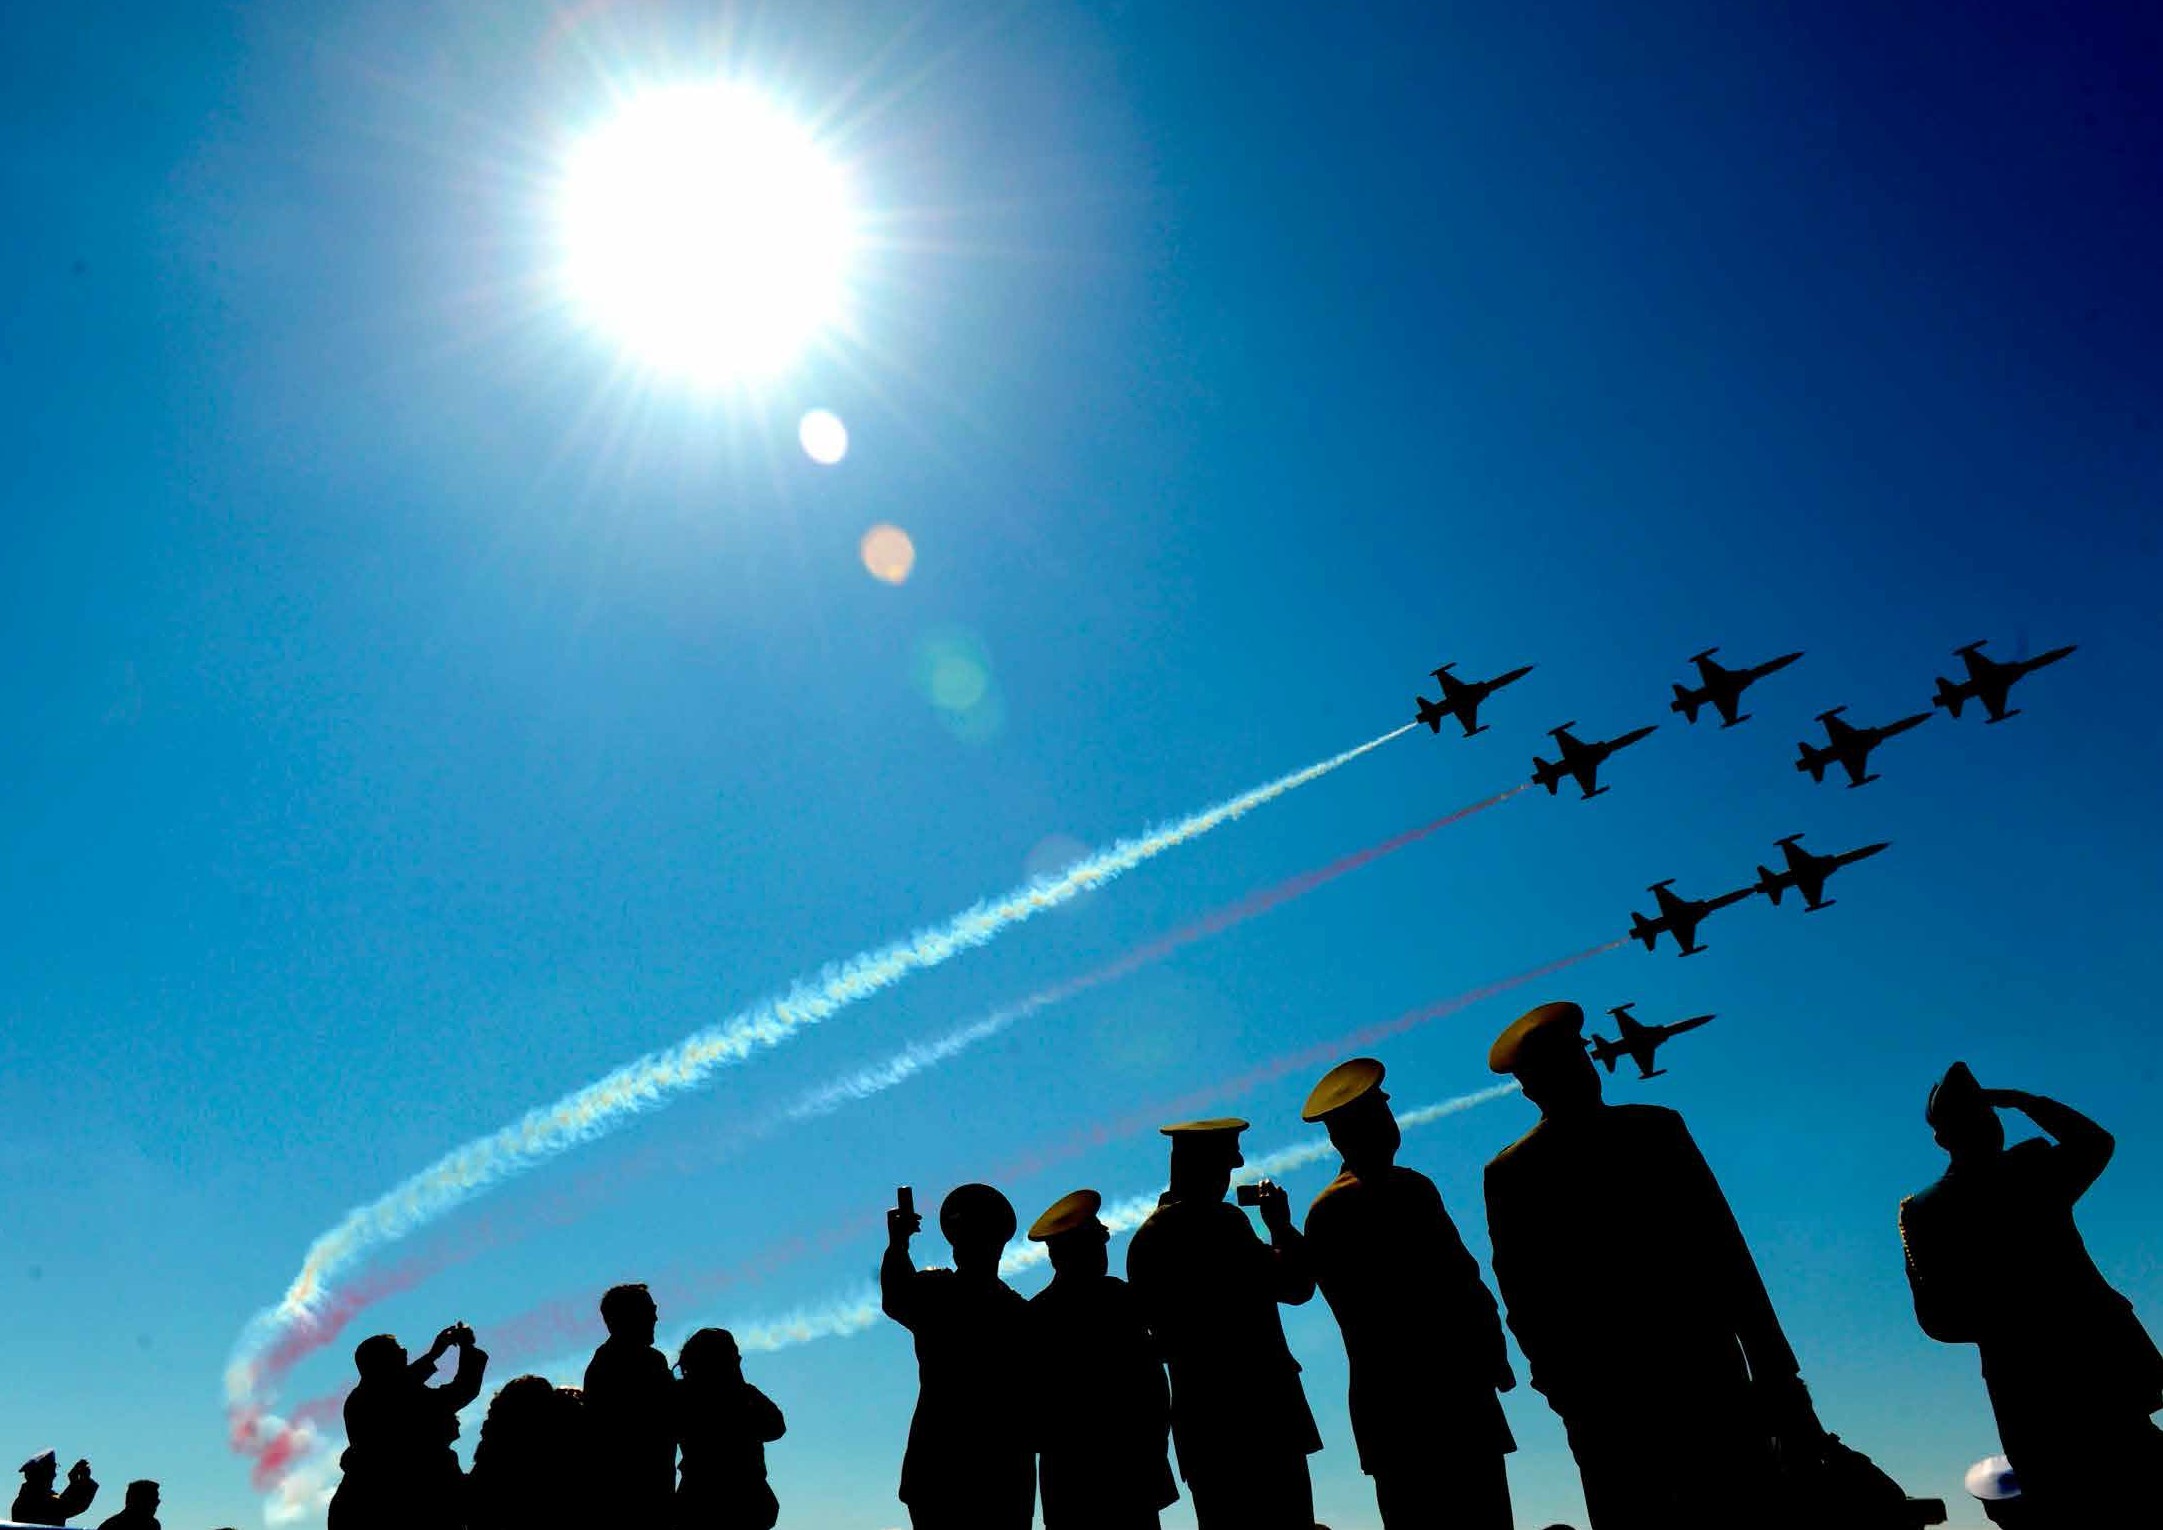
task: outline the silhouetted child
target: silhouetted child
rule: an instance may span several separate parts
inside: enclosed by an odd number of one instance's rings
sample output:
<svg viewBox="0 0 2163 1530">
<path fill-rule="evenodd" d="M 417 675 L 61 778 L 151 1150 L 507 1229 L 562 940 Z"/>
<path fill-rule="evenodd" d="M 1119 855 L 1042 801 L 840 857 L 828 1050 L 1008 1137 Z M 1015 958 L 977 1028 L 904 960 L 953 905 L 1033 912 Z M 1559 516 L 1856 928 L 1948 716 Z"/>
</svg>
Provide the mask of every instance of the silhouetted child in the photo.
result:
<svg viewBox="0 0 2163 1530">
<path fill-rule="evenodd" d="M 20 1468 L 25 1481 L 14 1502 L 11 1518 L 22 1525 L 62 1526 L 72 1517 L 85 1511 L 94 1499 L 98 1489 L 87 1460 L 78 1460 L 68 1471 L 66 1489 L 55 1492 L 58 1470 L 56 1453 L 48 1449 L 33 1457 Z"/>
<path fill-rule="evenodd" d="M 742 1357 L 733 1336 L 724 1329 L 701 1328 L 686 1341 L 679 1355 L 678 1428 L 682 1455 L 675 1521 L 680 1530 L 773 1530 L 780 1508 L 767 1479 L 764 1445 L 783 1437 L 786 1422 L 777 1406 L 742 1376 Z"/>
<path fill-rule="evenodd" d="M 156 1481 L 144 1479 L 130 1482 L 127 1486 L 122 1510 L 101 1523 L 98 1530 L 162 1530 L 156 1514 L 161 1502 L 160 1486 Z"/>
<path fill-rule="evenodd" d="M 913 1334 L 921 1381 L 898 1491 L 916 1530 L 1028 1530 L 1035 1507 L 1035 1464 L 1029 1426 L 1015 1395 L 1015 1364 L 1028 1340 L 1027 1303 L 999 1278 L 1000 1254 L 1017 1229 L 1016 1215 L 1006 1197 L 989 1185 L 971 1184 L 955 1188 L 940 1206 L 940 1227 L 955 1252 L 954 1270 L 916 1270 L 908 1244 L 922 1218 L 904 1205 L 888 1211 L 889 1244 L 881 1266 L 882 1310 Z"/>
<path fill-rule="evenodd" d="M 360 1379 L 343 1407 L 348 1446 L 341 1459 L 344 1476 L 329 1505 L 329 1530 L 455 1530 L 464 1524 L 464 1478 L 453 1446 L 459 1434 L 458 1413 L 478 1396 L 488 1360 L 469 1327 L 457 1323 L 439 1333 L 429 1351 L 415 1362 L 392 1334 L 374 1335 L 357 1346 L 354 1358 Z M 443 1355 L 454 1349 L 459 1353 L 453 1380 L 438 1389 L 427 1385 Z"/>
<path fill-rule="evenodd" d="M 616 1517 L 624 1523 L 666 1524 L 672 1511 L 676 1484 L 675 1382 L 667 1358 L 654 1345 L 658 1313 L 651 1294 L 642 1283 L 613 1286 L 600 1300 L 600 1313 L 610 1336 L 595 1353 L 584 1375 L 585 1412 L 593 1459 L 614 1474 L 617 1487 L 611 1495 Z"/>
<path fill-rule="evenodd" d="M 559 1389 L 544 1377 L 526 1374 L 509 1381 L 494 1397 L 482 1424 L 468 1481 L 469 1530 L 518 1530 L 576 1522 L 590 1514 L 590 1498 L 585 1490 L 591 1470 L 583 1427 L 581 1394 L 572 1389 Z"/>
</svg>

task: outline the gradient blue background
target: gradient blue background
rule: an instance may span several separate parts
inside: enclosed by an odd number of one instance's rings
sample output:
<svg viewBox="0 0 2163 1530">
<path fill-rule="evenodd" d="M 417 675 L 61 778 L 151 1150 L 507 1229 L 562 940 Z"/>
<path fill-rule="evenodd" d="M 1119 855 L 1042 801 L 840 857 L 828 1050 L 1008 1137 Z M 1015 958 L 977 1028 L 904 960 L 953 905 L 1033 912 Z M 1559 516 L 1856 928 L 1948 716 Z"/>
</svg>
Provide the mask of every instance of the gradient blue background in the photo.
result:
<svg viewBox="0 0 2163 1530">
<path fill-rule="evenodd" d="M 1615 935 L 1655 875 L 1712 891 L 1799 829 L 1820 849 L 1892 837 L 1819 919 L 1752 903 L 1706 926 L 1711 952 L 1686 966 L 1630 948 L 1386 1047 L 1401 1102 L 1477 1088 L 1492 1031 L 1547 992 L 1720 1016 L 1642 1096 L 1683 1107 L 1738 1207 L 1828 1422 L 1918 1490 L 1948 1496 L 1995 1440 L 1973 1361 L 1912 1327 L 1892 1211 L 1941 1166 L 1919 1118 L 1924 1088 L 1949 1059 L 2088 1109 L 2121 1137 L 2082 1220 L 2108 1274 L 2163 1321 L 2155 1020 L 2157 588 L 2163 25 L 2147 7 L 1049 5 L 590 6 L 560 17 L 508 0 L 166 4 L 87 0 L 0 15 L 0 676 L 1 1451 L 91 1455 L 108 1484 L 162 1477 L 172 1527 L 259 1521 L 219 1412 L 226 1349 L 334 1216 L 474 1133 L 837 958 L 1011 885 L 1049 837 L 1101 842 L 1362 741 L 1404 717 L 1424 669 L 1538 663 L 1472 742 L 1420 734 L 814 1035 L 503 1199 L 507 1214 L 652 1150 L 673 1164 L 760 1101 L 1077 972 L 1197 913 L 1516 781 L 1543 727 L 1665 723 L 1592 804 L 1524 797 L 970 1054 L 939 1074 L 733 1162 L 631 1176 L 603 1214 L 499 1248 L 380 1310 L 409 1339 L 642 1274 L 662 1283 L 881 1204 L 900 1179 L 928 1198 L 1042 1140 Z M 864 267 L 860 334 L 748 401 L 624 387 L 616 357 L 547 299 L 546 184 L 565 145 L 624 84 L 726 67 L 827 123 L 883 235 Z M 885 1329 L 754 1363 L 793 1426 L 771 1458 L 788 1525 L 886 1527 L 914 1378 L 904 1335 Z M 1813 712 L 1844 701 L 1866 722 L 1923 706 L 1952 646 L 1982 636 L 2003 653 L 2079 641 L 2003 729 L 1939 720 L 1888 747 L 1870 789 L 1813 788 L 1789 763 Z M 1373 1525 L 1342 1411 L 1342 1351 L 1320 1303 L 1288 1316 L 1329 1448 L 1315 1463 L 1324 1520 Z M 1737 661 L 1804 647 L 1732 733 L 1680 727 L 1665 688 L 1708 643 Z M 1478 1166 L 1531 1119 L 1509 1100 L 1410 1138 L 1483 1254 Z M 1560 1431 L 1527 1391 L 1510 1399 L 1520 1523 L 1583 1519 Z M 767 1315 L 861 1281 L 877 1247 L 866 1237 L 664 1321 Z M 1008 1187 L 1026 1216 L 1074 1183 L 1148 1189 L 1160 1148 L 1141 1136 Z M 984 655 L 997 706 L 959 729 L 925 699 L 925 645 L 960 641 Z M 856 542 L 879 519 L 908 528 L 920 562 L 898 590 L 865 576 Z M 850 422 L 852 455 L 822 471 L 795 449 L 794 418 L 816 404 Z M 1295 1139 L 1303 1076 L 1241 1100 L 1260 1148 Z M 294 1377 L 294 1396 L 341 1381 L 344 1344 Z"/>
</svg>

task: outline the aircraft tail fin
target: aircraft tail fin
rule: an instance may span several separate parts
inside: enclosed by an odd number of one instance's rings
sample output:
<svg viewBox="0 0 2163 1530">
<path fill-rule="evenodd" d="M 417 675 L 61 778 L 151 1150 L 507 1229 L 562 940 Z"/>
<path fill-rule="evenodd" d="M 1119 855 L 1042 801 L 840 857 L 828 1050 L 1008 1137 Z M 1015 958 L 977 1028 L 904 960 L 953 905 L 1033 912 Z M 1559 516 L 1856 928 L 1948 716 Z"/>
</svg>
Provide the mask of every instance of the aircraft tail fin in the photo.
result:
<svg viewBox="0 0 2163 1530">
<path fill-rule="evenodd" d="M 1958 685 L 1941 676 L 1936 681 L 1935 705 L 1942 708 L 1954 719 L 1958 719 L 1967 697 Z"/>
<path fill-rule="evenodd" d="M 1694 724 L 1697 720 L 1699 709 L 1705 699 L 1702 693 L 1695 693 L 1678 683 L 1671 686 L 1674 698 L 1671 704 L 1671 710 L 1683 714 L 1687 722 Z"/>
<path fill-rule="evenodd" d="M 1641 941 L 1648 952 L 1654 950 L 1658 932 L 1658 928 L 1641 914 L 1633 912 L 1631 937 Z"/>
<path fill-rule="evenodd" d="M 1815 751 L 1806 743 L 1800 746 L 1801 752 L 1796 768 L 1808 772 L 1814 782 L 1823 783 L 1826 768 L 1831 759 L 1830 751 Z"/>
<path fill-rule="evenodd" d="M 1611 1051 L 1603 1051 L 1597 1054 L 1599 1060 L 1604 1066 L 1607 1072 L 1611 1074 L 1615 1072 L 1617 1064 L 1617 1054 Z"/>
<path fill-rule="evenodd" d="M 1533 778 L 1535 782 L 1544 786 L 1551 796 L 1558 795 L 1560 776 L 1558 768 L 1535 755 Z"/>
<path fill-rule="evenodd" d="M 1784 889 L 1783 884 L 1773 870 L 1761 864 L 1757 867 L 1758 875 L 1758 890 L 1763 893 L 1774 906 L 1778 906 Z"/>
<path fill-rule="evenodd" d="M 1423 697 L 1417 697 L 1417 721 L 1429 727 L 1431 732 L 1439 734 L 1440 723 L 1444 713 L 1440 705 Z"/>
</svg>

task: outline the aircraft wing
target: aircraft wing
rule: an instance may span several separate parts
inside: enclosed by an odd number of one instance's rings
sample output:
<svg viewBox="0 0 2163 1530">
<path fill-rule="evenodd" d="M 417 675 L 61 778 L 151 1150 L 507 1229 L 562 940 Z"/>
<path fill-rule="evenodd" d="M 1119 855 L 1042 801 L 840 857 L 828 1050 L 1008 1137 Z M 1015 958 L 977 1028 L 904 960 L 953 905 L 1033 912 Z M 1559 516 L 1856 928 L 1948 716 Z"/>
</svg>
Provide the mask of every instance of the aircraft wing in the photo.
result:
<svg viewBox="0 0 2163 1530">
<path fill-rule="evenodd" d="M 1655 1041 L 1648 1043 L 1641 1042 L 1631 1048 L 1631 1056 L 1639 1068 L 1641 1080 L 1654 1076 L 1654 1061 L 1658 1043 Z"/>
<path fill-rule="evenodd" d="M 1445 703 L 1453 703 L 1473 689 L 1470 685 L 1451 674 L 1447 669 L 1433 671 L 1441 687 Z"/>
<path fill-rule="evenodd" d="M 1735 689 L 1708 688 L 1711 692 L 1710 698 L 1727 726 L 1733 726 L 1738 720 L 1741 695 L 1740 691 Z"/>
<path fill-rule="evenodd" d="M 1979 676 L 1975 684 L 1975 693 L 1993 721 L 2003 720 L 2007 714 L 2010 684 L 1984 680 Z"/>
<path fill-rule="evenodd" d="M 1978 647 L 1962 650 L 1961 655 L 1970 678 L 1979 683 L 1992 678 L 2001 668 L 1998 664 L 1981 653 Z"/>
<path fill-rule="evenodd" d="M 1843 750 L 1838 757 L 1852 784 L 1858 786 L 1863 783 L 1868 773 L 1868 750 L 1851 750 Z"/>
</svg>

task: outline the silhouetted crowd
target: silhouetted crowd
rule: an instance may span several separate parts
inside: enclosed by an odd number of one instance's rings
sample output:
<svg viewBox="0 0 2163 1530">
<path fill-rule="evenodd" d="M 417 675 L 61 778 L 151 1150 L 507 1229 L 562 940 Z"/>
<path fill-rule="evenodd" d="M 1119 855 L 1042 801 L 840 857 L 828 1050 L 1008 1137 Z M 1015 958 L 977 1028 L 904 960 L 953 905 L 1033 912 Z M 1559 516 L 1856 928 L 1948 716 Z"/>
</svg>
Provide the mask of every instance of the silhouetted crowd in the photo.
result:
<svg viewBox="0 0 2163 1530">
<path fill-rule="evenodd" d="M 1324 1126 L 1343 1166 L 1297 1227 L 1281 1187 L 1242 1180 L 1241 1119 L 1171 1124 L 1169 1187 L 1130 1242 L 1125 1281 L 1111 1275 L 1101 1196 L 1083 1189 L 1057 1200 L 1029 1227 L 1054 1276 L 1026 1300 L 999 1273 L 1019 1221 L 1005 1195 L 983 1183 L 953 1189 L 937 1213 L 954 1267 L 919 1270 L 909 1249 L 923 1222 L 906 1188 L 888 1214 L 881 1305 L 913 1338 L 920 1382 L 898 1488 L 915 1530 L 1028 1530 L 1040 1501 L 1045 1530 L 1155 1530 L 1183 1480 L 1200 1530 L 1316 1530 L 1307 1457 L 1323 1448 L 1279 1314 L 1322 1292 L 1346 1344 L 1352 1435 L 1386 1530 L 1511 1530 L 1510 1433 L 1497 1395 L 1515 1388 L 1502 1312 L 1539 1392 L 1563 1422 L 1594 1530 L 1707 1530 L 1734 1525 L 1894 1530 L 1944 1521 L 1942 1502 L 1915 1499 L 1821 1424 L 1749 1248 L 1714 1175 L 1674 1110 L 1605 1103 L 1577 1005 L 1556 1002 L 1521 1015 L 1490 1048 L 1492 1070 L 1514 1076 L 1541 1120 L 1486 1166 L 1485 1201 L 1497 1302 L 1431 1180 L 1396 1161 L 1401 1139 L 1378 1060 L 1350 1059 L 1317 1083 L 1301 1115 Z M 1930 1338 L 1977 1347 L 2005 1453 L 1971 1469 L 1967 1486 L 1995 1524 L 2046 1530 L 2153 1525 L 2163 1465 L 2163 1359 L 2128 1303 L 2095 1269 L 2072 1214 L 2114 1151 L 2109 1133 L 2063 1103 L 1983 1086 L 1958 1063 L 1929 1094 L 1925 1118 L 1951 1160 L 1943 1177 L 1901 1205 L 1899 1224 L 1918 1321 Z M 500 1388 L 488 1408 L 468 1473 L 455 1455 L 460 1413 L 480 1395 L 487 1359 L 464 1324 L 446 1328 L 417 1360 L 387 1334 L 360 1343 L 330 1530 L 482 1530 L 608 1524 L 702 1530 L 773 1530 L 779 1515 L 764 1448 L 784 1435 L 782 1411 L 744 1376 L 738 1345 L 725 1329 L 700 1329 L 671 1362 L 655 1345 L 657 1310 L 644 1285 L 620 1285 L 601 1299 L 606 1331 L 578 1389 L 523 1375 Z M 25 1464 L 15 1521 L 59 1526 L 87 1510 L 98 1488 L 80 1461 L 62 1486 L 49 1451 Z M 157 1530 L 158 1484 L 138 1481 L 103 1530 Z M 2022 1114 L 2044 1135 L 2007 1147 L 2004 1110 Z"/>
</svg>

